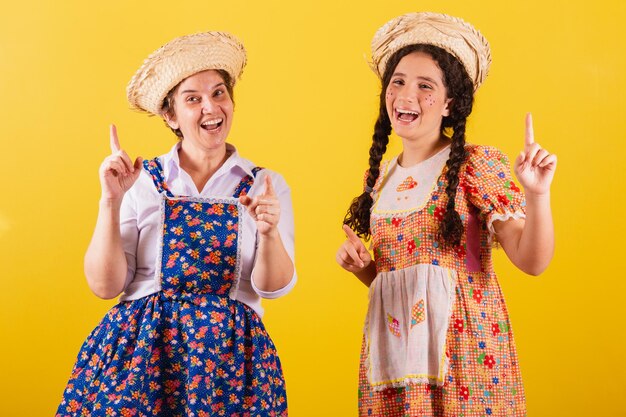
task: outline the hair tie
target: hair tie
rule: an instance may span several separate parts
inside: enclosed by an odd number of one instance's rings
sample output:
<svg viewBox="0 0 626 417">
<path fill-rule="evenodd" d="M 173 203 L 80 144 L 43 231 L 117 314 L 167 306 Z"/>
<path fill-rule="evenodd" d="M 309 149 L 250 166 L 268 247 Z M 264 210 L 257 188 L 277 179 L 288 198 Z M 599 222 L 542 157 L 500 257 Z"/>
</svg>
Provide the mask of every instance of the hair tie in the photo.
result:
<svg viewBox="0 0 626 417">
<path fill-rule="evenodd" d="M 364 185 L 364 192 L 369 193 L 367 194 L 371 194 L 373 191 L 372 187 L 366 185 L 365 187 Z"/>
</svg>

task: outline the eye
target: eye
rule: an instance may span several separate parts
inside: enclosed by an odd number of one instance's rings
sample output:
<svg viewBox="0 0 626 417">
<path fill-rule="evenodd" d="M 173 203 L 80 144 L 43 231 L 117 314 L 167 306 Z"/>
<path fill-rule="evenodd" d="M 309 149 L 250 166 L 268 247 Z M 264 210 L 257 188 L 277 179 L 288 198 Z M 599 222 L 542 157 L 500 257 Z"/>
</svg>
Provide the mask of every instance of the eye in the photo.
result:
<svg viewBox="0 0 626 417">
<path fill-rule="evenodd" d="M 200 101 L 200 98 L 196 96 L 189 96 L 184 100 L 187 102 L 191 103 L 195 103 Z"/>
<path fill-rule="evenodd" d="M 419 86 L 420 89 L 427 89 L 432 90 L 432 86 L 428 84 L 424 83 L 420 83 Z"/>
<path fill-rule="evenodd" d="M 400 86 L 404 85 L 404 80 L 402 79 L 394 79 L 393 81 L 392 79 L 392 84 Z"/>
<path fill-rule="evenodd" d="M 214 97 L 219 97 L 224 95 L 225 93 L 226 92 L 222 89 L 217 89 L 219 90 L 215 90 L 215 92 L 213 94 Z"/>
</svg>

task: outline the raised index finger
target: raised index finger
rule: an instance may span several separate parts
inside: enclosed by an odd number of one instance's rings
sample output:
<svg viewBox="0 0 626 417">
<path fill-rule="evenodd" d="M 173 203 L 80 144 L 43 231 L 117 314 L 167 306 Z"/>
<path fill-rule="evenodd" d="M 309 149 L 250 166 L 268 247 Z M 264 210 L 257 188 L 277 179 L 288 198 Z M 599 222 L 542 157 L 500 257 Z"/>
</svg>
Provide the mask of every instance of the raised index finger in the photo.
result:
<svg viewBox="0 0 626 417">
<path fill-rule="evenodd" d="M 348 225 L 344 224 L 343 227 L 342 227 L 346 235 L 349 240 L 356 244 L 362 244 L 362 243 L 359 238 L 355 233 Z"/>
<path fill-rule="evenodd" d="M 275 192 L 271 178 L 269 175 L 266 175 L 264 180 L 265 184 L 265 188 L 264 195 L 269 196 L 274 196 Z"/>
<path fill-rule="evenodd" d="M 118 152 L 121 148 L 119 142 L 119 140 L 117 134 L 116 126 L 112 123 L 110 126 L 110 142 L 111 152 L 114 153 Z"/>
<path fill-rule="evenodd" d="M 525 125 L 525 146 L 528 147 L 534 144 L 534 136 L 533 125 L 532 116 L 530 112 L 526 114 Z"/>
</svg>

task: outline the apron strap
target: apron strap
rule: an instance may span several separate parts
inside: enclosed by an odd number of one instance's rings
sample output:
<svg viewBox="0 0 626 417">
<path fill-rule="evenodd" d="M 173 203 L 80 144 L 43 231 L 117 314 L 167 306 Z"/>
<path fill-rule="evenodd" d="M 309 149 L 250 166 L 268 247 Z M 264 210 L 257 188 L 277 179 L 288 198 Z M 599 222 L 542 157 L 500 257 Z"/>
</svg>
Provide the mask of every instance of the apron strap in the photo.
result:
<svg viewBox="0 0 626 417">
<path fill-rule="evenodd" d="M 160 161 L 158 157 L 153 158 L 155 159 L 149 160 L 143 160 L 143 167 L 151 177 L 155 185 L 158 192 L 161 193 L 165 192 L 168 197 L 174 197 L 167 185 L 164 178 L 163 169 Z"/>
<path fill-rule="evenodd" d="M 168 197 L 174 198 L 174 196 L 166 184 L 161 163 L 158 156 L 151 160 L 143 160 L 143 167 L 151 177 L 155 185 L 158 192 L 161 193 L 165 192 Z M 264 168 L 255 166 L 252 170 L 252 176 L 248 175 L 243 178 L 237 186 L 233 194 L 233 197 L 237 198 L 243 195 L 246 195 L 253 184 L 257 173 Z"/>
<path fill-rule="evenodd" d="M 248 175 L 243 178 L 242 179 L 236 188 L 233 194 L 233 197 L 237 198 L 241 196 L 246 195 L 253 184 L 257 173 L 264 168 L 260 167 L 254 167 L 252 170 L 252 176 Z"/>
</svg>

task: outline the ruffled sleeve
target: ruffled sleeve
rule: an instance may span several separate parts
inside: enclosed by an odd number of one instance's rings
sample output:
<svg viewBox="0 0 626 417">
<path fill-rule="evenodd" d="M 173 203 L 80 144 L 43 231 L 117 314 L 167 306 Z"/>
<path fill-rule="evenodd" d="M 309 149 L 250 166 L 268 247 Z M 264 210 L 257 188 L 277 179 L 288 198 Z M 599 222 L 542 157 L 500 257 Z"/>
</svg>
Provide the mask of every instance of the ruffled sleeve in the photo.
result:
<svg viewBox="0 0 626 417">
<path fill-rule="evenodd" d="M 485 146 L 468 146 L 469 155 L 462 184 L 471 203 L 478 209 L 485 220 L 488 229 L 492 236 L 494 235 L 493 222 L 497 220 L 502 220 L 525 218 L 525 201 L 523 192 L 512 179 L 508 157 L 496 148 Z"/>
</svg>

